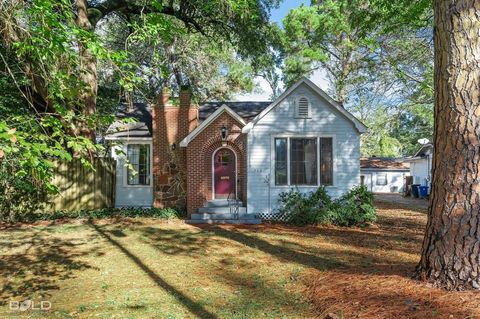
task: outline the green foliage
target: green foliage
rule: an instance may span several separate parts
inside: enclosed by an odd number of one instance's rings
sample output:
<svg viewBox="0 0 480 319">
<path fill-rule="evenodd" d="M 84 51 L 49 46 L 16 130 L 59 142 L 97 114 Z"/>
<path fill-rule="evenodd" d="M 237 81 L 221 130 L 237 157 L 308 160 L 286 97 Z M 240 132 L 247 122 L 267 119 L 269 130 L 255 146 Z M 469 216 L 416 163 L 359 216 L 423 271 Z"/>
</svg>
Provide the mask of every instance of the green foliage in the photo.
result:
<svg viewBox="0 0 480 319">
<path fill-rule="evenodd" d="M 414 1 L 357 0 L 353 1 L 341 0 L 328 0 L 326 1 L 313 1 L 309 7 L 304 5 L 290 11 L 283 21 L 285 28 L 281 33 L 282 43 L 281 49 L 283 60 L 282 68 L 285 82 L 290 84 L 302 76 L 310 76 L 317 70 L 323 71 L 330 82 L 331 94 L 370 128 L 370 132 L 362 137 L 362 156 L 394 156 L 411 155 L 419 146 L 416 141 L 421 137 L 430 138 L 433 133 L 433 50 L 432 13 L 431 2 L 422 0 Z"/>
<path fill-rule="evenodd" d="M 1 217 L 1 220 L 9 222 L 15 221 L 30 222 L 42 220 L 80 219 L 86 219 L 84 218 L 95 219 L 123 217 L 138 218 L 143 217 L 163 219 L 180 219 L 185 217 L 185 213 L 184 211 L 171 208 L 160 209 L 156 208 L 104 208 L 106 209 L 73 211 L 58 211 L 51 213 L 47 213 L 37 212 L 32 214 L 21 216 L 13 220 L 5 217 Z"/>
<path fill-rule="evenodd" d="M 376 211 L 373 202 L 373 194 L 363 186 L 356 187 L 338 199 L 332 200 L 323 185 L 314 192 L 306 193 L 302 193 L 297 190 L 281 193 L 279 200 L 281 207 L 279 212 L 288 218 L 288 222 L 294 225 L 300 226 L 318 224 L 332 224 L 340 226 L 363 226 L 376 220 Z"/>
</svg>

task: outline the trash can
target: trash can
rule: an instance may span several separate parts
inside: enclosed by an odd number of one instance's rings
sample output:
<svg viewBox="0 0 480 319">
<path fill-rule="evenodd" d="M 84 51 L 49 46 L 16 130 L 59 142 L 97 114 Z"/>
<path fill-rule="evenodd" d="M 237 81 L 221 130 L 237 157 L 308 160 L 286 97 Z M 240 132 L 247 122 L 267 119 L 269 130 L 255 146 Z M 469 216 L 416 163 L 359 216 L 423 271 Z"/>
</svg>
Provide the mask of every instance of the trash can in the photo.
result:
<svg viewBox="0 0 480 319">
<path fill-rule="evenodd" d="M 419 197 L 422 198 L 426 198 L 428 195 L 428 191 L 429 187 L 427 186 L 420 186 L 418 187 L 419 193 Z"/>
<path fill-rule="evenodd" d="M 419 187 L 422 185 L 418 184 L 412 184 L 412 194 L 414 198 L 419 198 Z"/>
</svg>

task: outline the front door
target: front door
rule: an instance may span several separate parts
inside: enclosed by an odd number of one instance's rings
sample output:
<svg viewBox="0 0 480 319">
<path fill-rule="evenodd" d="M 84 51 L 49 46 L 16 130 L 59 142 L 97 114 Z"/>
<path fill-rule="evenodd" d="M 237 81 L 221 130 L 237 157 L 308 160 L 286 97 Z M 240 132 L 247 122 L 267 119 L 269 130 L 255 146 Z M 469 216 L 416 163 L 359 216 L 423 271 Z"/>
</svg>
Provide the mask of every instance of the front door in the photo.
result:
<svg viewBox="0 0 480 319">
<path fill-rule="evenodd" d="M 236 160 L 234 152 L 232 150 L 225 148 L 217 150 L 213 157 L 214 162 L 213 164 L 214 172 L 213 176 L 214 180 L 214 199 L 227 199 L 230 194 L 230 198 L 236 198 L 236 181 L 235 183 L 236 175 Z"/>
</svg>

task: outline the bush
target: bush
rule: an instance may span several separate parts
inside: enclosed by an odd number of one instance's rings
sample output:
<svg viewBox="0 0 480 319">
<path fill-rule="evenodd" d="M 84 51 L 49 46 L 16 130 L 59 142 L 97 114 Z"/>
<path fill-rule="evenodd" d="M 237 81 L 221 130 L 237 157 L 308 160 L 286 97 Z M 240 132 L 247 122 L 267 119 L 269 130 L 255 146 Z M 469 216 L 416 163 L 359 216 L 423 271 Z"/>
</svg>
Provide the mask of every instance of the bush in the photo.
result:
<svg viewBox="0 0 480 319">
<path fill-rule="evenodd" d="M 41 220 L 75 219 L 88 218 L 96 219 L 118 217 L 146 217 L 162 219 L 179 219 L 185 217 L 185 212 L 171 208 L 160 209 L 156 208 L 107 208 L 105 209 L 70 211 L 58 211 L 51 213 L 43 213 L 31 214 L 17 221 L 30 222 Z M 5 219 L 3 221 L 11 221 Z"/>
<path fill-rule="evenodd" d="M 11 222 L 32 218 L 34 212 L 45 208 L 47 195 L 54 190 L 47 184 L 40 180 L 34 178 L 35 174 L 26 174 L 17 162 L 8 162 L 0 159 L 0 219 Z"/>
<path fill-rule="evenodd" d="M 356 187 L 338 199 L 332 200 L 326 191 L 325 187 L 321 186 L 316 191 L 305 194 L 297 190 L 293 190 L 286 192 L 280 194 L 280 212 L 290 224 L 300 226 L 316 224 L 332 224 L 342 226 L 363 226 L 376 220 L 376 211 L 373 204 L 373 194 L 363 186 Z"/>
</svg>

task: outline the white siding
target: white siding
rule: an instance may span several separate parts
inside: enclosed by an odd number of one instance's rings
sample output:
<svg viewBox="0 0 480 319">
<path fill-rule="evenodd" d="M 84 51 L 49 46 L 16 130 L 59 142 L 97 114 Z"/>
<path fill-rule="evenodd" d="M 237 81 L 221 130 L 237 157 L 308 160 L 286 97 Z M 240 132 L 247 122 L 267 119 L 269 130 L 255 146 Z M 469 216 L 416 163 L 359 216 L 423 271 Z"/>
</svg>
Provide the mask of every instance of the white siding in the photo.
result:
<svg viewBox="0 0 480 319">
<path fill-rule="evenodd" d="M 413 183 L 416 184 L 426 185 L 430 186 L 430 177 L 432 164 L 431 155 L 430 156 L 410 162 L 410 175 L 413 176 Z"/>
<path fill-rule="evenodd" d="M 365 169 L 361 171 L 361 175 L 365 176 L 365 186 L 371 191 L 375 193 L 398 193 L 404 191 L 404 177 L 411 174 L 407 171 L 399 171 L 383 170 Z M 387 180 L 387 185 L 377 185 L 377 180 L 378 174 L 386 174 Z"/>
<path fill-rule="evenodd" d="M 274 185 L 273 177 L 272 164 L 274 157 L 272 150 L 272 138 L 277 135 L 300 136 L 304 135 L 315 136 L 328 136 L 333 137 L 334 165 L 334 185 L 326 188 L 333 197 L 338 197 L 360 183 L 360 135 L 352 122 L 328 105 L 328 103 L 303 83 L 259 121 L 248 134 L 248 164 L 247 208 L 249 213 L 259 213 L 273 211 L 278 208 L 278 194 L 287 191 L 293 187 L 279 187 Z M 310 100 L 311 110 L 310 118 L 295 118 L 295 101 L 301 96 L 305 96 Z M 315 191 L 317 187 L 302 187 L 298 189 L 307 192 Z"/>
<path fill-rule="evenodd" d="M 116 171 L 116 184 L 115 207 L 151 207 L 153 204 L 153 189 L 152 185 L 148 186 L 132 186 L 126 184 L 126 176 L 125 157 L 127 145 L 118 145 L 112 148 L 112 157 L 117 160 Z M 146 143 L 144 140 L 138 143 Z M 124 152 L 123 154 L 116 152 L 118 151 Z M 129 141 L 129 143 L 137 143 L 132 141 Z M 150 152 L 152 152 L 151 148 Z"/>
</svg>

